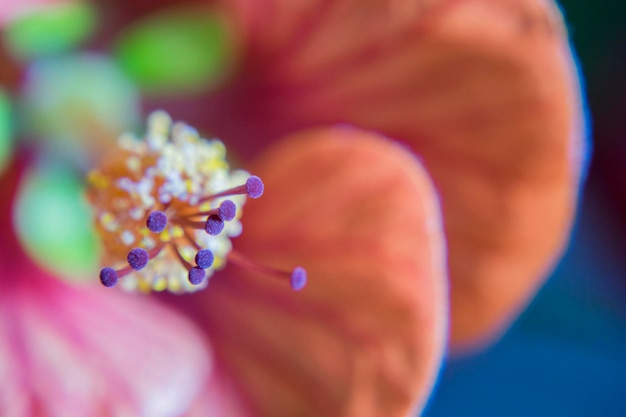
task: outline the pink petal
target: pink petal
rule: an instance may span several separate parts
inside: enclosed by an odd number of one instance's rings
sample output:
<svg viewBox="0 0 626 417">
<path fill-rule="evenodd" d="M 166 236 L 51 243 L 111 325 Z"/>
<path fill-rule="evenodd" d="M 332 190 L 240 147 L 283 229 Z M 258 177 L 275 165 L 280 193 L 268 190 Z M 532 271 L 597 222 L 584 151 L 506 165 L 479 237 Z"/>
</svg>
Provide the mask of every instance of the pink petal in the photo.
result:
<svg viewBox="0 0 626 417">
<path fill-rule="evenodd" d="M 220 369 L 231 375 L 255 416 L 401 416 L 422 408 L 435 380 L 444 347 L 447 319 L 447 299 L 443 241 L 437 201 L 431 183 L 418 161 L 402 148 L 379 136 L 349 128 L 334 128 L 299 134 L 280 144 L 263 157 L 252 170 L 265 181 L 265 193 L 260 199 L 249 201 L 245 207 L 243 235 L 235 243 L 236 250 L 265 265 L 290 270 L 299 264 L 308 270 L 308 285 L 297 293 L 289 287 L 289 279 L 265 275 L 232 266 L 214 277 L 204 292 L 176 301 L 203 325 L 212 339 Z"/>
<path fill-rule="evenodd" d="M 30 280 L 30 284 L 0 295 L 0 414 L 4 416 L 26 416 L 30 415 L 63 416 L 129 415 L 138 416 L 178 416 L 189 407 L 200 391 L 210 370 L 210 359 L 202 339 L 192 327 L 173 313 L 147 300 L 97 288 L 76 288 L 42 275 L 37 271 L 12 276 L 16 280 Z"/>
</svg>

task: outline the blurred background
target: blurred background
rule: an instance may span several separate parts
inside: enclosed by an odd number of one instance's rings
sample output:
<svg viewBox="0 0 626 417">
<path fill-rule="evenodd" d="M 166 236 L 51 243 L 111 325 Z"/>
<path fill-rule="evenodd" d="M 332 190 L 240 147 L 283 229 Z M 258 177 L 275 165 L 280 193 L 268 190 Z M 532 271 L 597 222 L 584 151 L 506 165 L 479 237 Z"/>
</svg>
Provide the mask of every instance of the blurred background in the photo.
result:
<svg viewBox="0 0 626 417">
<path fill-rule="evenodd" d="M 96 268 L 96 242 L 92 232 L 89 212 L 81 197 L 81 179 L 92 158 L 123 130 L 141 130 L 143 105 L 151 100 L 192 95 L 194 90 L 220 84 L 234 59 L 221 20 L 212 14 L 154 14 L 129 27 L 123 24 L 166 0 L 152 1 L 134 0 L 120 14 L 117 0 L 102 0 L 97 3 L 73 2 L 26 14 L 7 22 L 4 5 L 0 5 L 0 22 L 3 26 L 0 60 L 0 170 L 10 156 L 15 136 L 47 148 L 48 157 L 34 167 L 20 197 L 18 225 L 27 247 L 40 263 L 66 276 L 89 276 Z M 426 417 L 488 416 L 626 416 L 626 397 L 623 386 L 626 375 L 626 162 L 626 6 L 618 2 L 591 2 L 580 0 L 560 1 L 579 61 L 588 100 L 589 136 L 593 138 L 593 152 L 577 222 L 570 245 L 556 271 L 525 312 L 499 342 L 484 352 L 466 358 L 449 358 L 425 413 Z M 175 68 L 165 65 L 170 52 L 185 47 Z M 126 29 L 112 37 L 112 31 L 121 26 Z M 88 146 L 84 146 L 84 137 L 93 138 Z M 60 220 L 49 223 L 45 214 Z M 59 233 L 65 236 L 61 245 L 58 241 Z"/>
</svg>

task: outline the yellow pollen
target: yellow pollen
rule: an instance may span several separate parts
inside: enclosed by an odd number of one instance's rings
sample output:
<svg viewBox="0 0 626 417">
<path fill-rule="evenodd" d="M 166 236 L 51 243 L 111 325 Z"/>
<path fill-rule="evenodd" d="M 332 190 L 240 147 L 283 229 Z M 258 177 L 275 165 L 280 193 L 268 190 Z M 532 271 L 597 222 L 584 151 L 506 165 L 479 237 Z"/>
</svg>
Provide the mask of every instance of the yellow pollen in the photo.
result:
<svg viewBox="0 0 626 417">
<path fill-rule="evenodd" d="M 164 230 L 159 236 L 160 240 L 163 242 L 169 242 L 171 239 L 171 234 L 170 236 L 169 230 Z"/>
<path fill-rule="evenodd" d="M 173 226 L 170 231 L 171 233 L 171 237 L 176 239 L 181 238 L 184 236 L 184 231 L 182 227 L 178 226 Z"/>
<path fill-rule="evenodd" d="M 213 268 L 217 269 L 221 269 L 223 267 L 224 261 L 223 263 L 223 258 L 219 257 L 215 257 L 214 260 L 213 264 Z"/>
<path fill-rule="evenodd" d="M 95 170 L 91 170 L 87 175 L 87 182 L 92 186 L 96 188 L 102 189 L 108 187 L 110 184 L 106 177 L 103 176 L 99 171 Z"/>
<path fill-rule="evenodd" d="M 164 278 L 160 278 L 156 280 L 155 280 L 152 287 L 153 290 L 159 292 L 164 291 L 167 287 L 167 280 Z"/>
</svg>

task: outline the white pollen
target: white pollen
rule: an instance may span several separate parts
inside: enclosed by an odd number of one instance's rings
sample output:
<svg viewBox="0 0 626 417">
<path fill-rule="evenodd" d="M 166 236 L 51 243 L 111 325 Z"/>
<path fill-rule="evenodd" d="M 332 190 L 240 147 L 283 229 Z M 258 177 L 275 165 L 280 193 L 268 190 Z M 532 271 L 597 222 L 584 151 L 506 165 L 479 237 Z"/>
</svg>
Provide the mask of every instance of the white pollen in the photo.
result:
<svg viewBox="0 0 626 417">
<path fill-rule="evenodd" d="M 142 247 L 149 250 L 154 248 L 155 246 L 156 248 L 156 243 L 154 239 L 148 236 L 147 236 L 142 239 L 141 244 Z"/>
<path fill-rule="evenodd" d="M 141 162 L 139 158 L 135 157 L 130 157 L 126 162 L 127 167 L 131 170 L 131 171 L 136 173 L 140 171 L 141 167 Z"/>
<path fill-rule="evenodd" d="M 130 217 L 134 220 L 139 220 L 143 218 L 145 214 L 145 210 L 142 209 L 138 207 L 132 208 L 129 212 Z"/>
<path fill-rule="evenodd" d="M 125 230 L 121 235 L 120 237 L 123 244 L 127 246 L 129 246 L 133 244 L 135 240 L 135 238 L 133 234 L 129 231 Z"/>
</svg>

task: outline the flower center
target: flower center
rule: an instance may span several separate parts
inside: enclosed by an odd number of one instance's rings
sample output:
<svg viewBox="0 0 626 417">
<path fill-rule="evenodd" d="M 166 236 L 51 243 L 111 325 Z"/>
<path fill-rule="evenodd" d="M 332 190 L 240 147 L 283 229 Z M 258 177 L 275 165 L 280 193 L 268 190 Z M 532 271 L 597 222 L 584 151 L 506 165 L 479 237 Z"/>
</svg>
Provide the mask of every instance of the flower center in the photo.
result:
<svg viewBox="0 0 626 417">
<path fill-rule="evenodd" d="M 241 218 L 243 206 L 247 197 L 258 198 L 263 194 L 264 185 L 260 178 L 241 170 L 231 171 L 226 160 L 226 151 L 222 141 L 202 139 L 194 129 L 182 123 L 173 124 L 165 112 L 155 112 L 149 118 L 145 140 L 140 140 L 128 134 L 122 135 L 114 152 L 105 159 L 101 167 L 88 173 L 87 197 L 95 209 L 96 229 L 102 240 L 104 252 L 103 262 L 108 265 L 101 270 L 100 279 L 103 285 L 111 287 L 118 283 L 126 290 L 190 292 L 206 287 L 213 272 L 224 267 L 227 261 L 239 266 L 289 280 L 294 290 L 300 290 L 306 284 L 306 271 L 298 266 L 292 271 L 282 271 L 254 263 L 241 254 L 233 251 L 231 240 L 242 232 Z"/>
</svg>

